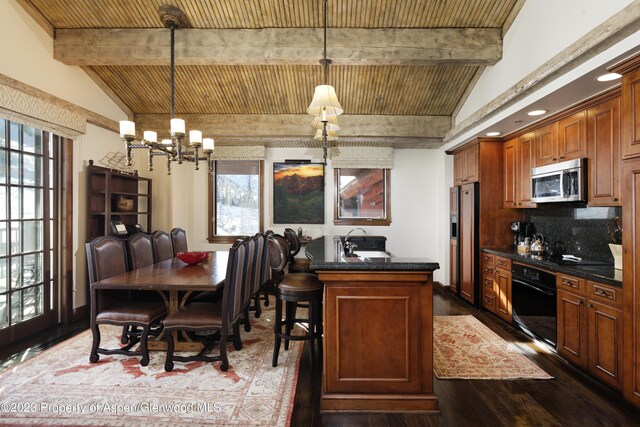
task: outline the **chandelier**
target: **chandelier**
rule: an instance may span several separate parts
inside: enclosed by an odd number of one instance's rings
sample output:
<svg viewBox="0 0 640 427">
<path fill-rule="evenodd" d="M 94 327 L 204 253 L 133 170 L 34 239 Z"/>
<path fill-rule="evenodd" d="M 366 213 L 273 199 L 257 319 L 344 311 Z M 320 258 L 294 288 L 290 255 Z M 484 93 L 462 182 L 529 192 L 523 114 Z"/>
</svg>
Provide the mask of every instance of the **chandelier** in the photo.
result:
<svg viewBox="0 0 640 427">
<path fill-rule="evenodd" d="M 175 6 L 166 5 L 159 8 L 159 14 L 164 26 L 170 30 L 170 133 L 171 139 L 164 139 L 159 143 L 156 131 L 144 131 L 142 142 L 134 143 L 136 134 L 135 122 L 126 120 L 120 121 L 120 137 L 125 143 L 126 165 L 132 167 L 132 149 L 148 149 L 148 170 L 153 171 L 153 156 L 165 156 L 167 160 L 167 174 L 171 175 L 171 163 L 194 162 L 195 170 L 199 170 L 199 161 L 206 161 L 210 174 L 213 170 L 212 156 L 214 149 L 214 140 L 210 138 L 203 138 L 200 130 L 190 130 L 188 145 L 183 145 L 186 134 L 185 120 L 174 117 L 174 103 L 175 59 L 174 48 L 175 40 L 174 33 L 175 29 L 186 28 L 190 26 L 185 13 Z M 200 155 L 201 148 L 204 155 Z"/>
<path fill-rule="evenodd" d="M 318 62 L 323 66 L 324 76 L 324 84 L 316 86 L 313 98 L 307 110 L 308 114 L 315 116 L 311 126 L 318 129 L 314 139 L 322 141 L 323 155 L 324 164 L 326 165 L 328 142 L 336 140 L 339 128 L 337 116 L 343 113 L 343 109 L 338 100 L 334 87 L 328 84 L 328 66 L 332 61 L 326 57 L 327 35 L 327 0 L 323 0 L 323 31 L 324 29 L 323 59 Z"/>
</svg>

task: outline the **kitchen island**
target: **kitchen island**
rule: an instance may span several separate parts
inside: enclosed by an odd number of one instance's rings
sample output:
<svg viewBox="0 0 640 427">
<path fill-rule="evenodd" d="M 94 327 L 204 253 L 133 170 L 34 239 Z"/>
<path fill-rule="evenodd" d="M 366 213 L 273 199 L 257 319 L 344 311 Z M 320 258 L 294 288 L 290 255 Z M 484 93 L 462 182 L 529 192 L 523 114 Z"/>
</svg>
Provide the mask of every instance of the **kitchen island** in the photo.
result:
<svg viewBox="0 0 640 427">
<path fill-rule="evenodd" d="M 373 412 L 432 412 L 438 410 L 438 402 L 433 389 L 433 334 L 432 273 L 439 268 L 438 263 L 422 258 L 379 257 L 375 256 L 347 257 L 332 238 L 317 238 L 306 247 L 306 255 L 311 261 L 310 267 L 316 271 L 320 280 L 324 283 L 324 331 L 322 411 Z"/>
</svg>

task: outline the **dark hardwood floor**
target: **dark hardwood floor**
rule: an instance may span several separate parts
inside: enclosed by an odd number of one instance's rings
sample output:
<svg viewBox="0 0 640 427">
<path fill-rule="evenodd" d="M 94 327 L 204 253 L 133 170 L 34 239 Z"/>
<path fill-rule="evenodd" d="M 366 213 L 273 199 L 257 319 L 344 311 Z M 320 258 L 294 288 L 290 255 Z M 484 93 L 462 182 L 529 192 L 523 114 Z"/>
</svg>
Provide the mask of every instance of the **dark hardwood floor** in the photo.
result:
<svg viewBox="0 0 640 427">
<path fill-rule="evenodd" d="M 626 403 L 618 393 L 573 367 L 554 353 L 539 347 L 526 336 L 490 314 L 476 310 L 450 294 L 436 287 L 434 294 L 434 315 L 472 314 L 503 338 L 519 346 L 529 358 L 554 377 L 554 380 L 439 380 L 435 377 L 434 386 L 439 400 L 441 413 L 432 415 L 406 414 L 363 414 L 319 413 L 319 404 L 321 384 L 321 372 L 311 370 L 307 353 L 302 357 L 292 421 L 292 426 L 473 426 L 640 426 L 640 410 Z M 19 363 L 88 328 L 86 321 L 71 325 L 57 327 L 39 334 L 29 340 L 0 348 L 0 368 L 5 368 Z"/>
<path fill-rule="evenodd" d="M 403 414 L 365 414 L 319 413 L 319 404 L 321 385 L 321 372 L 311 372 L 308 357 L 303 354 L 291 426 L 482 426 L 574 426 L 578 427 L 603 426 L 640 426 L 640 411 L 624 401 L 621 395 L 575 368 L 554 353 L 543 347 L 539 347 L 528 337 L 489 313 L 478 311 L 439 287 L 435 287 L 434 298 L 434 315 L 457 315 L 472 314 L 504 339 L 517 345 L 522 349 L 526 356 L 552 376 L 554 380 L 439 380 L 434 377 L 434 388 L 439 400 L 441 413 L 433 415 Z"/>
</svg>

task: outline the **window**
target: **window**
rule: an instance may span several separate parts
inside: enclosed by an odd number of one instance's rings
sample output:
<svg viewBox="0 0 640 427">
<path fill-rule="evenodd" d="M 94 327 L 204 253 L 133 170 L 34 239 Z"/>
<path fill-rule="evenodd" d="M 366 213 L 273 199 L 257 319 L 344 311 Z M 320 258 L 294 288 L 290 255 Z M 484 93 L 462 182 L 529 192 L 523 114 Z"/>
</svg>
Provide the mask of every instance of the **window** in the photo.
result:
<svg viewBox="0 0 640 427">
<path fill-rule="evenodd" d="M 238 237 L 249 236 L 262 231 L 263 207 L 263 180 L 262 175 L 263 161 L 230 161 L 223 160 L 214 162 L 214 171 L 211 176 L 209 198 L 210 223 L 208 240 L 212 243 L 233 243 Z"/>
<path fill-rule="evenodd" d="M 35 128 L 0 119 L 0 337 L 9 339 L 24 334 L 27 329 L 32 332 L 49 324 L 54 317 L 56 288 L 54 288 L 57 253 L 56 215 L 57 209 L 56 166 L 59 138 Z"/>
<path fill-rule="evenodd" d="M 390 189 L 389 169 L 335 168 L 335 196 L 334 223 L 338 225 L 389 225 L 391 221 L 390 208 Z"/>
</svg>

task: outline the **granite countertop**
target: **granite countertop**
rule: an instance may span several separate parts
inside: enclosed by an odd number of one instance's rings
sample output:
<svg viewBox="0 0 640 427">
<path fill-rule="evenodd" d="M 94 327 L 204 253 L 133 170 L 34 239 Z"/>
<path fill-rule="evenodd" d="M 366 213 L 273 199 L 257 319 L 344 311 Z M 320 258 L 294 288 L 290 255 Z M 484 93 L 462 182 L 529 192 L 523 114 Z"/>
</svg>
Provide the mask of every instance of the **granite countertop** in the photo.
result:
<svg viewBox="0 0 640 427">
<path fill-rule="evenodd" d="M 553 272 L 557 272 L 571 275 L 600 283 L 608 284 L 613 286 L 622 287 L 622 270 L 617 270 L 611 265 L 605 265 L 602 263 L 599 265 L 581 265 L 578 263 L 570 263 L 566 262 L 561 264 L 546 257 L 539 257 L 531 255 L 525 255 L 519 254 L 510 248 L 496 249 L 483 248 L 482 251 L 504 257 L 509 258 L 520 263 L 541 267 Z"/>
<path fill-rule="evenodd" d="M 346 257 L 338 253 L 336 242 L 331 238 L 320 237 L 312 240 L 305 248 L 305 254 L 310 260 L 310 268 L 314 270 L 365 270 L 370 271 L 374 270 L 383 271 L 431 271 L 439 269 L 439 264 L 426 258 L 405 258 L 392 256 L 388 258 L 370 258 Z"/>
</svg>

